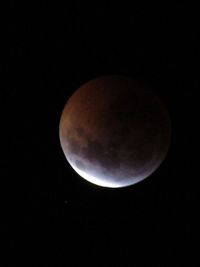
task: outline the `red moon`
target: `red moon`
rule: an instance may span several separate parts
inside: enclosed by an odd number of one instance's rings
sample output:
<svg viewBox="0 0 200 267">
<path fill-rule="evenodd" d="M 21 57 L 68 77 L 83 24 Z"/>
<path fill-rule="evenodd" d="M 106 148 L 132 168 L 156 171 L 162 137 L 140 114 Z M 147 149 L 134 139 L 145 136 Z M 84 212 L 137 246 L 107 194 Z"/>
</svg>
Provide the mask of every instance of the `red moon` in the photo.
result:
<svg viewBox="0 0 200 267">
<path fill-rule="evenodd" d="M 171 132 L 170 120 L 168 112 L 160 98 L 140 80 L 134 80 L 130 78 L 116 75 L 99 77 L 84 84 L 70 97 L 65 106 L 60 120 L 59 131 L 60 141 L 62 149 L 67 160 L 72 167 L 81 177 L 94 184 L 105 187 L 115 188 L 129 186 L 141 181 L 149 176 L 157 169 L 164 159 L 169 148 Z"/>
</svg>

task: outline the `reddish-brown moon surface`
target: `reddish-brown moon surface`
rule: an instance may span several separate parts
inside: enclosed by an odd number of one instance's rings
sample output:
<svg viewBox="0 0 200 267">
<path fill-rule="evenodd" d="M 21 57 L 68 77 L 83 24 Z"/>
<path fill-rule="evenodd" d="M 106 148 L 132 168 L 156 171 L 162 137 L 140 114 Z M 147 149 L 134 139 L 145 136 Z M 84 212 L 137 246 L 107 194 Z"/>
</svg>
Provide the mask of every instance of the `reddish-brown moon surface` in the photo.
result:
<svg viewBox="0 0 200 267">
<path fill-rule="evenodd" d="M 60 140 L 62 149 L 67 160 L 74 170 L 82 177 L 90 182 L 100 186 L 115 188 L 128 186 L 143 180 L 152 174 L 159 166 L 166 156 L 170 142 L 170 135 L 171 131 L 169 114 L 162 102 L 154 92 L 145 86 L 143 81 L 138 80 L 134 80 L 129 77 L 117 76 L 104 76 L 90 81 L 81 86 L 69 99 L 66 104 L 63 111 L 60 122 L 59 131 Z"/>
</svg>

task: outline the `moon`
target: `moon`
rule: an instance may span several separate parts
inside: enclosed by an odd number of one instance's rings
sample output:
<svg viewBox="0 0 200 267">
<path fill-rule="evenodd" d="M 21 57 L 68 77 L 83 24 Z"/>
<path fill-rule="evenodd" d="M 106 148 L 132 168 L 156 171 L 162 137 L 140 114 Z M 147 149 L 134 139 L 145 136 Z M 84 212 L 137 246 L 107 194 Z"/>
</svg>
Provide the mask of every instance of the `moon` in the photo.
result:
<svg viewBox="0 0 200 267">
<path fill-rule="evenodd" d="M 60 143 L 65 156 L 72 168 L 84 179 L 94 184 L 105 187 L 114 188 L 129 186 L 139 182 L 151 175 L 160 165 L 166 156 L 170 144 L 171 130 L 171 126 L 169 114 L 161 99 L 149 88 L 145 84 L 143 80 L 134 80 L 128 77 L 117 75 L 110 75 L 96 78 L 84 84 L 68 99 L 61 116 L 59 130 Z"/>
</svg>

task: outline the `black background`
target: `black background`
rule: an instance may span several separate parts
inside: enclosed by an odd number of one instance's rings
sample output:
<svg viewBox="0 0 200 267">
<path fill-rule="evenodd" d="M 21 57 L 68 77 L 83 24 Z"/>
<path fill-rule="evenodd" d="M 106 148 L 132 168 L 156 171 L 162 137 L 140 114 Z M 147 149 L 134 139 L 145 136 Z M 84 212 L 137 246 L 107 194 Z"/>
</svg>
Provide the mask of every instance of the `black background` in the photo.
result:
<svg viewBox="0 0 200 267">
<path fill-rule="evenodd" d="M 4 266 L 15 266 L 19 263 L 25 262 L 27 266 L 80 266 L 92 264 L 92 266 L 184 266 L 195 266 L 199 265 L 198 254 L 198 225 L 199 199 L 198 175 L 195 169 L 198 156 L 197 144 L 199 70 L 198 18 L 197 9 L 186 4 L 150 5 L 133 3 L 129 5 L 96 2 L 86 7 L 85 3 L 64 4 L 45 2 L 38 4 L 8 2 L 2 33 L 1 88 L 0 97 L 2 110 L 2 148 L 1 173 L 3 204 L 2 221 L 5 234 L 6 262 Z M 59 143 L 58 129 L 61 113 L 67 100 L 76 89 L 85 82 L 96 77 L 108 74 L 124 74 L 136 79 L 143 79 L 156 90 L 167 106 L 171 117 L 172 125 L 172 140 L 169 152 L 165 160 L 158 170 L 148 179 L 131 187 L 114 190 L 98 187 L 83 180 L 74 172 L 65 159 Z"/>
</svg>

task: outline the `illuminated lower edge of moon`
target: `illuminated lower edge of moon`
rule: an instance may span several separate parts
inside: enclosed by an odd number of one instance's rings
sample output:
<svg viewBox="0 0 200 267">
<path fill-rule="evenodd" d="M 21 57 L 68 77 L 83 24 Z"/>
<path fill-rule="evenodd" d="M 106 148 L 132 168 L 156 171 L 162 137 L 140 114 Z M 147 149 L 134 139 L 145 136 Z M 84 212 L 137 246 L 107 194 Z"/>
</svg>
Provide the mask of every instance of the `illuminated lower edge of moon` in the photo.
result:
<svg viewBox="0 0 200 267">
<path fill-rule="evenodd" d="M 74 170 L 83 178 L 89 182 L 90 182 L 96 185 L 104 187 L 116 188 L 121 187 L 121 185 L 114 183 L 103 181 L 96 177 L 89 174 L 85 172 L 80 170 L 74 166 L 73 165 Z"/>
<path fill-rule="evenodd" d="M 68 159 L 68 161 L 70 165 L 75 171 L 81 177 L 87 181 L 95 185 L 108 188 L 118 188 L 127 187 L 133 185 L 142 181 L 147 178 L 153 173 L 156 168 L 156 167 L 151 170 L 151 172 L 146 172 L 145 174 L 141 175 L 139 175 L 133 179 L 130 180 L 123 183 L 119 181 L 113 181 L 113 182 L 109 179 L 106 181 L 105 177 L 101 177 L 98 175 L 94 176 L 96 175 L 89 174 L 88 172 L 83 171 L 78 168 Z"/>
</svg>

